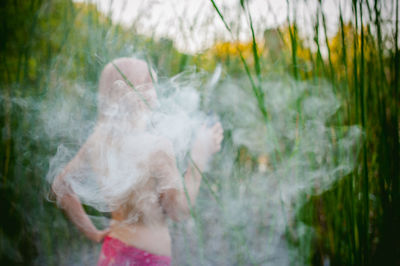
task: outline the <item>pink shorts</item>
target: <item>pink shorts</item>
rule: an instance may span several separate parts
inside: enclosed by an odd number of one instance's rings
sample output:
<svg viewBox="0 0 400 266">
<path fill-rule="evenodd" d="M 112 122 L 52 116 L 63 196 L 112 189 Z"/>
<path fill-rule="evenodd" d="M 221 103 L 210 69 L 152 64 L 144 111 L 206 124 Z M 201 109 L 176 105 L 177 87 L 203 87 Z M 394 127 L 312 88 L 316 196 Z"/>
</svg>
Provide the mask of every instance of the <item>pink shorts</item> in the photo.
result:
<svg viewBox="0 0 400 266">
<path fill-rule="evenodd" d="M 107 235 L 104 239 L 98 263 L 98 266 L 126 266 L 131 266 L 135 265 L 139 266 L 143 265 L 160 266 L 171 266 L 171 258 L 167 256 L 156 255 L 126 244 L 119 240 L 108 236 Z"/>
</svg>

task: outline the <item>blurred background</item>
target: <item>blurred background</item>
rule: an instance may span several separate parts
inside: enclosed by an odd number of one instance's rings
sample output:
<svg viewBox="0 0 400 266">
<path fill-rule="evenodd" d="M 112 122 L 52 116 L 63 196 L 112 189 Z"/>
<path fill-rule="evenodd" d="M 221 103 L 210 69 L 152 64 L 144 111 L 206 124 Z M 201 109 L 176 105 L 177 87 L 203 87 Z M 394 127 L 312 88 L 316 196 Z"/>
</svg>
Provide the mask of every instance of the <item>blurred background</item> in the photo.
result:
<svg viewBox="0 0 400 266">
<path fill-rule="evenodd" d="M 0 4 L 0 119 L 1 123 L 0 176 L 0 265 L 95 265 L 100 246 L 84 238 L 55 204 L 46 179 L 51 159 L 61 144 L 76 151 L 91 131 L 96 121 L 97 107 L 96 97 L 98 77 L 105 64 L 116 57 L 133 56 L 145 59 L 156 71 L 161 81 L 173 78 L 190 84 L 198 90 L 204 111 L 213 110 L 219 117 L 225 129 L 224 145 L 209 172 L 204 177 L 196 209 L 189 221 L 171 225 L 174 243 L 174 264 L 183 265 L 400 265 L 400 229 L 399 72 L 400 68 L 399 37 L 399 0 L 319 0 L 279 1 L 265 0 L 137 1 L 3 0 Z M 87 206 L 87 211 L 97 222 L 108 216 Z"/>
</svg>

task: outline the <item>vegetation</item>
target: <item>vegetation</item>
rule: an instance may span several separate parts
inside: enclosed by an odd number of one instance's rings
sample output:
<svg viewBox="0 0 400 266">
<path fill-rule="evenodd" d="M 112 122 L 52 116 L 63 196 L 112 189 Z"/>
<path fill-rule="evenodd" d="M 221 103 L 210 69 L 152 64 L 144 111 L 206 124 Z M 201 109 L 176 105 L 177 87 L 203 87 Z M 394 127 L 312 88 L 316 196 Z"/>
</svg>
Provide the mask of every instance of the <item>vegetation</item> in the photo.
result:
<svg viewBox="0 0 400 266">
<path fill-rule="evenodd" d="M 328 260 L 334 265 L 350 265 L 399 264 L 400 244 L 400 170 L 399 109 L 400 63 L 398 18 L 399 12 L 398 1 L 386 1 L 393 12 L 389 15 L 382 11 L 384 4 L 380 1 L 352 0 L 352 21 L 345 21 L 339 5 L 338 32 L 330 39 L 327 35 L 326 14 L 319 7 L 312 44 L 298 33 L 299 23 L 288 19 L 287 25 L 274 29 L 266 29 L 262 40 L 255 35 L 247 1 L 240 1 L 242 11 L 248 19 L 252 38 L 249 42 L 239 42 L 232 36 L 232 41 L 220 41 L 201 53 L 193 55 L 177 51 L 171 40 L 154 38 L 137 34 L 134 25 L 128 28 L 112 22 L 108 16 L 99 12 L 95 5 L 74 3 L 68 0 L 58 1 L 5 1 L 0 4 L 1 23 L 0 30 L 0 103 L 1 139 L 0 146 L 0 209 L 3 216 L 0 222 L 0 265 L 60 265 L 65 257 L 77 251 L 90 253 L 94 246 L 83 238 L 46 196 L 51 198 L 46 177 L 49 160 L 60 142 L 68 144 L 68 137 L 60 133 L 50 137 L 39 125 L 43 119 L 43 111 L 63 103 L 50 101 L 68 94 L 77 106 L 90 106 L 83 110 L 73 110 L 71 117 L 94 122 L 96 118 L 96 98 L 83 98 L 71 89 L 76 84 L 85 84 L 85 88 L 95 94 L 99 74 L 105 63 L 116 57 L 140 54 L 151 62 L 158 71 L 160 76 L 169 77 L 195 66 L 197 71 L 213 72 L 220 63 L 226 76 L 246 77 L 247 87 L 255 99 L 258 111 L 267 125 L 273 116 L 265 103 L 266 93 L 263 83 L 272 73 L 284 76 L 289 74 L 294 81 L 308 81 L 318 87 L 329 82 L 341 106 L 329 122 L 332 130 L 331 144 L 346 134 L 342 129 L 355 124 L 362 128 L 363 135 L 356 167 L 324 192 L 302 195 L 304 201 L 294 216 L 294 221 L 287 223 L 285 237 L 289 240 L 290 248 L 300 252 L 304 264 L 322 265 Z M 244 146 L 234 151 L 238 168 L 257 167 L 261 161 L 279 160 L 279 153 L 273 154 L 269 157 L 252 155 Z M 203 185 L 221 205 L 215 188 L 220 184 L 213 179 L 205 178 Z M 295 233 L 299 222 L 314 228 L 314 234 L 299 235 Z M 227 32 L 232 31 L 217 2 L 211 0 L 218 17 L 225 23 Z M 231 237 L 241 246 L 241 235 L 239 228 Z M 238 255 L 237 264 L 247 264 L 246 255 Z M 84 136 L 90 134 L 90 125 L 82 131 Z M 94 259 L 90 256 L 83 259 L 87 263 Z M 197 229 L 198 234 L 202 235 L 200 223 Z M 95 210 L 88 209 L 89 213 L 96 214 Z M 297 119 L 302 123 L 301 113 Z M 228 129 L 226 141 L 230 140 Z M 319 184 L 314 184 L 316 192 Z"/>
</svg>

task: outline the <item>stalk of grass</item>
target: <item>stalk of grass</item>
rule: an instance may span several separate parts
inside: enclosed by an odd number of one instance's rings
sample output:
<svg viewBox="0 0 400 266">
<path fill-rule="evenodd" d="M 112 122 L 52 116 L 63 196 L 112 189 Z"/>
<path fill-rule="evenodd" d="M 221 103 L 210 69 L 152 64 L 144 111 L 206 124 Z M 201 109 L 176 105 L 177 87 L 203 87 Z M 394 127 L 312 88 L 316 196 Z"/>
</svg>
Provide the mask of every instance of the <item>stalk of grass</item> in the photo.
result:
<svg viewBox="0 0 400 266">
<path fill-rule="evenodd" d="M 339 15 L 340 29 L 341 37 L 342 59 L 341 57 L 345 72 L 345 83 L 347 87 L 349 84 L 348 69 L 348 65 L 347 61 L 348 61 L 347 57 L 347 53 L 345 41 L 346 41 L 345 34 L 345 30 L 343 18 L 342 9 L 340 5 L 339 8 Z M 349 111 L 347 114 L 348 118 L 349 116 Z M 350 105 L 346 104 L 346 107 Z M 349 110 L 349 108 L 346 109 Z"/>
<path fill-rule="evenodd" d="M 353 10 L 354 17 L 355 27 L 353 35 L 353 73 L 354 81 L 353 86 L 355 94 L 355 109 L 354 107 L 355 113 L 355 122 L 358 123 L 359 119 L 359 100 L 358 91 L 359 87 L 358 74 L 358 62 L 357 58 L 358 46 L 358 11 L 357 4 L 356 0 L 353 0 L 352 8 Z"/>
<path fill-rule="evenodd" d="M 384 259 L 388 261 L 394 260 L 396 252 L 400 249 L 392 250 L 392 242 L 397 248 L 398 244 L 399 229 L 392 223 L 399 219 L 399 214 L 392 210 L 398 209 L 399 203 L 398 184 L 399 172 L 398 163 L 399 159 L 398 114 L 398 88 L 394 86 L 397 82 L 396 77 L 398 74 L 398 53 L 398 45 L 397 41 L 398 29 L 398 20 L 396 20 L 396 24 L 394 28 L 394 33 L 393 40 L 397 40 L 393 48 L 395 54 L 391 53 L 392 64 L 391 68 L 387 67 L 382 63 L 381 82 L 382 91 L 381 94 L 380 103 L 381 109 L 379 115 L 381 128 L 380 132 L 379 154 L 380 158 L 379 163 L 379 174 L 380 196 L 382 199 L 382 217 L 380 221 L 380 230 L 381 238 L 378 248 L 378 254 Z M 386 56 L 381 57 L 381 53 L 384 49 L 382 40 L 384 39 L 383 34 L 378 36 L 378 42 L 379 60 L 383 59 L 383 63 Z M 381 1 L 375 1 L 374 8 L 376 16 L 381 15 Z M 380 17 L 376 21 L 377 30 L 381 30 L 381 22 L 383 22 Z M 393 77 L 391 80 L 386 78 L 386 71 L 391 70 Z M 393 11 L 398 11 L 398 1 L 396 1 L 396 5 L 392 2 Z M 394 16 L 398 19 L 398 13 Z M 394 251 L 389 253 L 388 250 Z"/>
<path fill-rule="evenodd" d="M 349 177 L 348 185 L 341 189 L 344 189 L 349 200 L 348 215 L 349 222 L 350 224 L 349 228 L 350 232 L 350 244 L 352 251 L 352 255 L 350 259 L 352 259 L 352 264 L 356 263 L 355 262 L 355 258 L 354 254 L 357 254 L 356 241 L 356 236 L 355 227 L 356 225 L 355 220 L 355 216 L 354 191 L 353 185 L 354 179 L 354 174 L 351 174 Z M 345 90 L 349 88 L 349 81 L 348 72 L 349 74 L 348 65 L 347 52 L 345 40 L 345 29 L 343 20 L 342 9 L 343 8 L 339 7 L 339 16 L 341 36 L 342 60 L 341 60 L 344 66 L 345 74 L 345 78 L 344 82 L 345 86 Z M 350 102 L 346 102 L 346 109 L 347 119 L 350 119 Z"/>
<path fill-rule="evenodd" d="M 319 40 L 319 34 L 320 20 L 319 15 L 320 17 L 320 6 L 317 7 L 316 21 L 315 19 L 314 30 L 314 43 L 315 43 L 317 47 L 316 60 L 316 67 L 315 76 L 317 77 L 322 75 L 326 73 L 325 67 L 321 51 L 321 46 Z"/>
<path fill-rule="evenodd" d="M 395 163 L 400 161 L 400 146 L 399 125 L 398 121 L 400 120 L 399 107 L 398 101 L 394 101 L 393 111 L 394 115 L 392 120 L 393 128 L 393 160 L 394 164 L 393 175 L 393 192 L 394 210 L 399 210 L 400 206 L 400 167 L 398 163 Z M 399 79 L 400 71 L 400 62 L 399 39 L 399 1 L 396 1 L 396 4 L 395 13 L 396 11 L 395 20 L 394 47 L 395 51 L 394 56 L 393 73 L 394 77 L 393 86 L 393 94 L 395 95 L 394 99 L 400 99 L 399 87 L 400 83 Z M 394 223 L 395 232 L 394 237 L 397 248 L 393 253 L 397 255 L 400 249 L 398 243 L 399 242 L 398 237 L 400 235 L 400 231 L 397 226 L 395 222 Z M 393 221 L 398 221 L 400 220 L 400 216 L 399 212 L 395 212 Z"/>
<path fill-rule="evenodd" d="M 365 140 L 363 143 L 363 183 L 364 205 L 364 220 L 363 229 L 364 233 L 363 238 L 364 248 L 363 252 L 364 260 L 363 262 L 366 266 L 368 263 L 368 256 L 369 250 L 368 246 L 369 242 L 369 235 L 368 231 L 369 227 L 369 183 L 367 161 L 367 148 Z M 364 76 L 365 72 L 364 68 L 365 64 L 364 53 L 364 33 L 363 14 L 363 10 L 362 1 L 359 2 L 360 21 L 361 39 L 360 43 L 361 47 L 360 61 L 360 98 L 361 124 L 366 134 L 368 134 L 366 127 L 365 100 L 364 97 Z M 366 135 L 366 139 L 367 141 L 369 135 Z"/>
<path fill-rule="evenodd" d="M 335 72 L 332 61 L 331 51 L 328 38 L 327 31 L 326 20 L 325 15 L 322 8 L 322 2 L 323 1 L 319 0 L 320 11 L 322 18 L 322 22 L 324 33 L 325 41 L 328 54 L 328 59 L 330 70 L 330 80 L 333 86 L 332 86 L 334 90 L 334 93 L 336 93 L 335 80 Z"/>
<path fill-rule="evenodd" d="M 3 53 L 0 64 L 2 70 L 2 74 L 1 79 L 2 77 L 3 84 L 1 84 L 1 89 L 5 92 L 4 97 L 2 108 L 4 113 L 4 119 L 3 121 L 5 130 L 1 133 L 2 139 L 2 148 L 4 152 L 1 157 L 2 161 L 2 181 L 4 186 L 6 185 L 9 173 L 9 169 L 11 156 L 11 123 L 10 119 L 11 105 L 11 90 L 10 85 L 12 80 L 11 75 L 9 68 L 7 59 Z"/>
<path fill-rule="evenodd" d="M 395 99 L 400 99 L 399 89 L 400 69 L 400 62 L 399 39 L 398 40 L 399 33 L 399 1 L 396 1 L 396 5 L 395 12 L 396 12 L 395 19 L 394 47 L 395 51 L 394 58 L 394 66 L 393 73 L 394 77 L 393 88 Z M 400 168 L 398 164 L 395 167 L 393 182 L 393 188 L 396 202 L 395 203 L 398 207 L 400 204 L 400 188 L 399 186 Z M 400 162 L 400 157 L 399 124 L 395 122 L 394 132 L 394 143 L 398 143 L 394 147 L 394 155 L 393 162 Z M 395 101 L 394 106 L 394 116 L 393 121 L 399 121 L 399 106 Z"/>
<path fill-rule="evenodd" d="M 268 122 L 268 114 L 264 104 L 264 94 L 261 87 L 256 85 L 253 78 L 248 65 L 244 57 L 243 56 L 242 52 L 238 46 L 236 46 L 236 48 L 239 54 L 240 59 L 245 69 L 246 74 L 251 84 L 252 90 L 254 94 L 258 104 L 258 107 L 266 122 L 267 120 Z M 233 34 L 231 29 L 227 23 L 221 12 L 216 4 L 214 0 L 210 0 L 214 8 L 223 22 L 226 28 L 230 34 L 233 39 Z M 254 30 L 252 29 L 253 48 L 253 52 L 254 54 L 254 49 L 256 49 L 256 53 L 254 56 L 255 59 L 256 73 L 258 68 L 260 73 L 259 58 L 257 52 L 257 46 L 255 41 Z M 251 21 L 251 17 L 250 16 L 250 21 Z M 249 23 L 251 23 L 252 26 L 252 22 Z"/>
<path fill-rule="evenodd" d="M 333 209 L 332 212 L 325 210 L 326 215 L 330 217 L 328 220 L 332 221 L 327 231 L 331 242 L 331 252 L 334 254 L 333 263 L 338 259 L 343 252 L 343 250 L 347 250 L 347 246 L 350 242 L 350 247 L 355 253 L 354 240 L 354 232 L 350 229 L 350 235 L 348 243 L 344 243 L 341 238 L 341 232 L 344 232 L 341 228 L 341 223 L 343 219 L 340 218 L 336 215 L 331 214 L 340 211 L 341 199 L 344 197 L 348 197 L 352 200 L 353 194 L 347 194 L 348 191 L 345 186 L 341 185 L 330 194 L 331 196 L 327 198 L 328 202 L 324 205 L 323 209 Z M 319 0 L 319 8 L 321 17 L 328 57 L 327 59 L 329 64 L 329 79 L 333 89 L 333 92 L 337 95 L 339 92 L 336 87 L 338 83 L 336 79 L 335 70 L 333 66 L 331 49 L 327 32 L 326 19 L 322 6 L 322 2 Z M 343 58 L 345 69 L 345 76 L 346 86 L 348 83 L 347 68 L 346 47 L 345 45 L 343 19 L 341 7 L 339 7 L 339 15 L 340 29 L 342 36 L 342 44 Z M 341 139 L 344 135 L 342 126 L 337 129 L 331 127 L 332 134 L 331 139 L 332 144 L 336 146 L 336 139 Z M 344 123 L 342 110 L 339 110 L 335 115 L 336 119 L 340 124 Z M 342 159 L 343 154 L 337 152 L 336 157 L 336 163 L 339 163 Z M 343 172 L 341 176 L 345 176 Z M 354 226 L 352 222 L 349 223 Z M 339 99 L 343 101 L 343 98 Z M 353 216 L 353 213 L 349 214 Z"/>
<path fill-rule="evenodd" d="M 360 108 L 360 104 L 359 89 L 360 91 L 359 80 L 358 49 L 358 39 L 359 37 L 358 32 L 359 28 L 358 19 L 358 9 L 357 0 L 353 0 L 352 5 L 353 12 L 355 25 L 354 24 L 353 43 L 353 74 L 354 78 L 353 82 L 354 96 L 354 104 L 355 102 L 354 110 L 355 112 L 354 117 L 355 123 L 359 123 L 360 119 L 360 115 L 359 112 Z M 355 206 L 359 207 L 354 211 L 360 210 L 360 206 L 362 210 L 356 213 L 356 225 L 355 229 L 356 239 L 356 245 L 357 249 L 356 258 L 357 256 L 356 263 L 361 265 L 364 261 L 363 258 L 364 246 L 363 239 L 363 235 L 365 231 L 363 227 L 363 208 L 360 205 L 359 201 L 356 197 L 355 202 L 358 204 Z M 355 192 L 354 196 L 359 193 L 358 189 L 361 189 L 355 186 Z M 358 185 L 361 183 L 356 175 L 357 178 L 355 184 Z"/>
<path fill-rule="evenodd" d="M 249 68 L 243 56 L 241 51 L 237 48 L 238 52 L 246 73 L 250 81 L 253 92 L 257 101 L 258 107 L 261 112 L 266 123 L 267 123 L 269 119 L 267 111 L 265 107 L 264 100 L 265 97 L 261 87 L 256 85 L 253 79 Z M 252 21 L 251 16 L 249 16 L 250 26 L 251 26 L 253 51 L 253 55 L 255 60 L 256 73 L 261 73 L 259 58 L 257 51 L 257 45 L 255 37 L 254 30 L 251 25 L 252 25 Z M 226 22 L 222 14 L 218 8 L 214 0 L 210 0 L 224 24 L 227 29 L 233 38 L 232 31 Z M 277 160 L 277 156 L 280 157 L 280 153 L 279 148 L 276 153 L 273 153 L 271 157 L 272 161 L 276 164 Z M 285 208 L 281 196 L 281 206 L 283 210 Z M 285 213 L 287 213 L 283 211 L 283 215 L 287 225 Z M 245 6 L 243 3 L 242 5 L 243 9 Z M 261 77 L 260 75 L 259 81 L 261 81 Z M 271 138 L 275 138 L 274 136 Z"/>
<path fill-rule="evenodd" d="M 376 83 L 377 88 L 383 88 L 384 71 L 383 58 L 382 34 L 381 30 L 380 17 L 380 10 L 378 6 L 378 1 L 376 0 L 374 3 L 375 19 L 375 26 L 377 33 L 378 62 L 377 80 Z M 386 190 L 385 181 L 387 173 L 384 169 L 388 168 L 386 161 L 384 159 L 378 164 L 382 169 L 379 173 L 379 178 L 380 194 L 382 202 L 382 211 L 385 211 L 388 207 L 389 203 L 389 199 Z M 378 99 L 378 117 L 379 123 L 382 129 L 385 129 L 385 113 L 386 111 L 384 93 L 382 90 L 378 89 L 377 91 Z M 386 153 L 386 149 L 384 148 L 387 144 L 386 143 L 386 138 L 383 134 L 384 130 L 380 132 L 380 143 L 383 147 L 383 149 L 379 149 L 379 153 L 384 157 Z M 382 221 L 383 225 L 386 222 Z M 385 220 L 384 218 L 381 220 Z"/>
<path fill-rule="evenodd" d="M 242 5 L 242 7 L 247 14 L 247 15 L 249 22 L 252 38 L 252 48 L 255 65 L 255 69 L 256 75 L 258 79 L 258 87 L 260 87 L 263 85 L 261 84 L 262 80 L 261 73 L 260 58 L 258 54 L 257 44 L 254 31 L 253 22 L 247 0 L 246 3 L 246 7 L 243 3 L 243 1 L 241 1 Z M 264 96 L 263 92 L 261 88 L 259 88 L 260 93 L 259 97 L 264 98 Z"/>
<path fill-rule="evenodd" d="M 292 63 L 293 73 L 295 80 L 298 80 L 299 78 L 298 68 L 297 59 L 297 29 L 296 22 L 295 20 L 291 27 L 291 24 L 289 15 L 290 13 L 290 7 L 289 0 L 286 0 L 287 6 L 287 17 L 288 29 L 291 43 L 292 57 Z"/>
<path fill-rule="evenodd" d="M 255 90 L 255 94 L 257 99 L 260 110 L 266 121 L 268 120 L 268 115 L 266 110 L 265 107 L 264 101 L 265 97 L 264 92 L 262 89 L 262 78 L 261 74 L 260 57 L 258 54 L 257 43 L 254 30 L 252 17 L 248 6 L 248 2 L 246 2 L 246 9 L 244 4 L 242 6 L 247 12 L 248 19 L 249 21 L 252 38 L 252 48 L 255 67 L 255 70 L 258 81 L 257 87 L 252 90 Z"/>
<path fill-rule="evenodd" d="M 11 89 L 9 84 L 3 86 L 7 87 L 5 88 L 4 103 L 4 107 L 3 105 L 5 115 L 4 120 L 5 136 L 3 137 L 5 140 L 4 147 L 5 145 L 4 152 L 5 150 L 3 169 L 3 178 L 2 176 L 4 186 L 6 185 L 9 174 L 9 170 L 11 161 L 12 138 L 11 123 L 11 118 L 12 120 L 11 114 L 12 106 L 10 96 L 11 98 Z"/>
</svg>

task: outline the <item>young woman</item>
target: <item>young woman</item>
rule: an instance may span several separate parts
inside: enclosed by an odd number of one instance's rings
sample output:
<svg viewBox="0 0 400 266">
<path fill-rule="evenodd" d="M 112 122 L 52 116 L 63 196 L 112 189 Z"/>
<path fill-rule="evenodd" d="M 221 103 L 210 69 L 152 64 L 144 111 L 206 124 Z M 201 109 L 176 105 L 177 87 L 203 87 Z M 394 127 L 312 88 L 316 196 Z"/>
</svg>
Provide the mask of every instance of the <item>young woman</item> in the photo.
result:
<svg viewBox="0 0 400 266">
<path fill-rule="evenodd" d="M 204 126 L 199 129 L 190 151 L 190 162 L 182 179 L 178 170 L 171 141 L 149 131 L 148 122 L 153 108 L 158 105 L 157 95 L 152 83 L 152 77 L 147 64 L 143 61 L 132 58 L 119 58 L 106 65 L 101 75 L 99 85 L 99 115 L 98 122 L 93 132 L 73 159 L 69 162 L 60 175 L 54 179 L 52 187 L 57 196 L 57 201 L 74 224 L 91 240 L 103 243 L 98 265 L 171 265 L 171 239 L 166 220 L 169 218 L 177 221 L 189 216 L 190 204 L 194 204 L 201 181 L 201 172 L 214 153 L 220 150 L 223 133 L 221 125 L 217 123 L 210 127 Z M 83 209 L 81 200 L 96 207 L 95 199 L 106 203 L 107 207 L 112 213 L 112 220 L 109 228 L 105 230 L 98 230 Z M 83 185 L 92 189 L 82 189 Z"/>
</svg>

